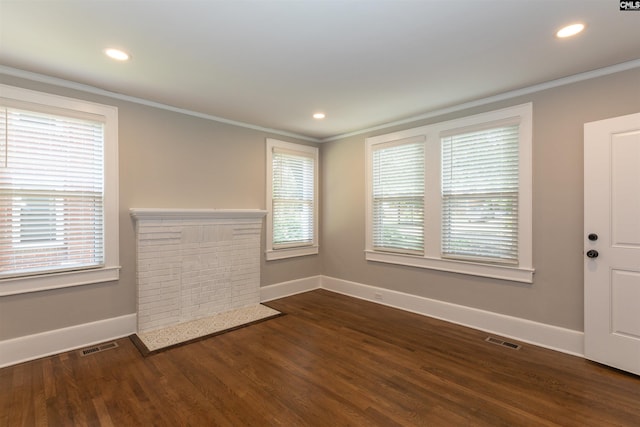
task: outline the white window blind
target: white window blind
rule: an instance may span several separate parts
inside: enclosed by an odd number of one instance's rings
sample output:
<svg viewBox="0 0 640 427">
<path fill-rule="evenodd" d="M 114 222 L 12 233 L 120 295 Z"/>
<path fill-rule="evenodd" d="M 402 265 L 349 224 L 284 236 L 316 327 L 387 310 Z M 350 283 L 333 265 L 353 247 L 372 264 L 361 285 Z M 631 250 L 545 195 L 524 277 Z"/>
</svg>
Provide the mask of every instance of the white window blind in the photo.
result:
<svg viewBox="0 0 640 427">
<path fill-rule="evenodd" d="M 413 138 L 407 141 L 385 144 L 375 147 L 372 154 L 372 209 L 373 245 L 374 249 L 380 250 L 423 253 L 424 246 L 424 138 Z"/>
<path fill-rule="evenodd" d="M 0 146 L 2 158 L 0 162 L 0 278 L 98 267 L 104 265 L 104 126 L 101 121 L 6 107 L 0 107 Z"/>
<path fill-rule="evenodd" d="M 272 216 L 273 224 L 272 241 L 274 249 L 299 246 L 310 245 L 314 244 L 315 186 L 315 160 L 313 156 L 305 153 L 277 147 L 273 147 L 272 162 Z"/>
<path fill-rule="evenodd" d="M 442 139 L 442 257 L 515 264 L 518 262 L 518 252 L 519 128 L 517 124 L 447 136 Z"/>
</svg>

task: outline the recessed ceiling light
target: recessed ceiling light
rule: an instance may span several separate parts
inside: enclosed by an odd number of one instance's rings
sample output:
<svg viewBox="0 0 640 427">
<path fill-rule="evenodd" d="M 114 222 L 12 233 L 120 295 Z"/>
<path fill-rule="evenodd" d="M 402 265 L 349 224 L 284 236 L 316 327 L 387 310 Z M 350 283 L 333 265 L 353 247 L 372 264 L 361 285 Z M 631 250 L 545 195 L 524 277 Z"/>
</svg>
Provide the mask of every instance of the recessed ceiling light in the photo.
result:
<svg viewBox="0 0 640 427">
<path fill-rule="evenodd" d="M 563 38 L 570 37 L 579 33 L 584 30 L 585 26 L 584 24 L 580 23 L 576 23 L 564 27 L 557 32 L 556 35 L 559 38 Z"/>
<path fill-rule="evenodd" d="M 115 60 L 121 61 L 125 61 L 130 59 L 130 55 L 128 53 L 118 49 L 112 48 L 107 48 L 109 49 L 105 49 L 104 53 L 111 58 Z"/>
<path fill-rule="evenodd" d="M 319 119 L 323 119 L 327 116 L 323 113 L 315 113 L 314 115 L 313 113 L 313 118 L 316 119 L 321 120 Z"/>
</svg>

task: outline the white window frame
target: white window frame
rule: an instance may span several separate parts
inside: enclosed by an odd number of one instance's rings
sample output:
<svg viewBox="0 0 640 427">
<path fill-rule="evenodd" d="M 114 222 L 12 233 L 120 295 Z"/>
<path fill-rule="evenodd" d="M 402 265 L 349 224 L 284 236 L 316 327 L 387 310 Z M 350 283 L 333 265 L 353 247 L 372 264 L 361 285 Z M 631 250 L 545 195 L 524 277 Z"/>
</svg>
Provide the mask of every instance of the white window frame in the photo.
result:
<svg viewBox="0 0 640 427">
<path fill-rule="evenodd" d="M 512 107 L 453 120 L 368 138 L 365 142 L 366 197 L 365 240 L 365 259 L 369 261 L 388 263 L 492 278 L 527 283 L 533 283 L 532 244 L 532 104 L 528 103 Z M 441 139 L 444 135 L 474 130 L 492 124 L 515 120 L 519 121 L 519 187 L 518 210 L 518 265 L 505 265 L 445 258 L 441 254 Z M 425 200 L 424 255 L 401 254 L 374 250 L 372 242 L 372 154 L 374 146 L 417 136 L 425 136 Z"/>
<path fill-rule="evenodd" d="M 319 250 L 318 239 L 318 185 L 319 163 L 319 149 L 316 147 L 293 143 L 267 138 L 266 143 L 266 207 L 267 211 L 266 220 L 266 246 L 265 257 L 267 261 L 318 254 Z M 311 244 L 304 244 L 292 246 L 280 247 L 274 247 L 273 239 L 273 155 L 274 148 L 282 149 L 294 153 L 300 153 L 301 156 L 312 157 L 314 161 L 314 194 L 313 217 L 313 240 Z"/>
<path fill-rule="evenodd" d="M 24 109 L 32 109 L 42 111 L 52 111 L 58 114 L 67 110 L 72 115 L 91 115 L 99 118 L 104 124 L 104 266 L 81 270 L 54 272 L 4 278 L 0 280 L 0 296 L 11 295 L 119 280 L 119 234 L 118 203 L 118 111 L 116 107 L 19 88 L 0 84 L 0 99 L 9 105 L 14 105 Z"/>
</svg>

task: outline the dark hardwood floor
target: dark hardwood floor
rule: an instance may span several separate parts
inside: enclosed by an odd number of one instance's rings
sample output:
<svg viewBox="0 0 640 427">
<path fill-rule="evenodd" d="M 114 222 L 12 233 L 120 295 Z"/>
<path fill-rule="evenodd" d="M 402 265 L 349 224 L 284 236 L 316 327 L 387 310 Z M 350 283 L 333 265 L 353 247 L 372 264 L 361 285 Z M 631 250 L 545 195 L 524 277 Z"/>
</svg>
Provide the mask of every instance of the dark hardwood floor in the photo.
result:
<svg viewBox="0 0 640 427">
<path fill-rule="evenodd" d="M 83 357 L 74 351 L 6 368 L 0 370 L 0 426 L 8 426 L 344 426 L 640 426 L 640 378 L 575 357 L 525 344 L 518 351 L 485 342 L 485 333 L 325 291 L 319 290 L 267 303 L 287 315 L 144 358 L 127 338 L 117 341 L 120 347 Z"/>
</svg>

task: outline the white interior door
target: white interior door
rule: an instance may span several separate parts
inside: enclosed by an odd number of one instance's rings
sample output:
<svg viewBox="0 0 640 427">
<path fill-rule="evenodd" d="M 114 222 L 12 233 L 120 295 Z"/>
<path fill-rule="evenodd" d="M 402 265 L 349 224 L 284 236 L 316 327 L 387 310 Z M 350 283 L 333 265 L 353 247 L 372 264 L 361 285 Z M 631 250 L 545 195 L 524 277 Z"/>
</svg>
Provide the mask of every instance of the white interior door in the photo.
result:
<svg viewBox="0 0 640 427">
<path fill-rule="evenodd" d="M 584 267 L 585 303 L 585 356 L 589 359 L 640 375 L 640 113 L 584 124 L 584 189 L 585 261 Z"/>
</svg>

